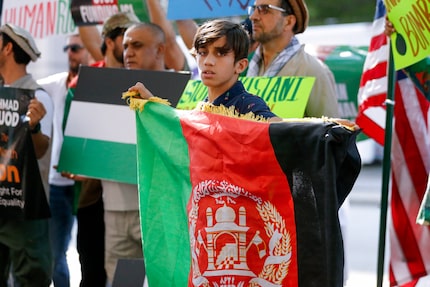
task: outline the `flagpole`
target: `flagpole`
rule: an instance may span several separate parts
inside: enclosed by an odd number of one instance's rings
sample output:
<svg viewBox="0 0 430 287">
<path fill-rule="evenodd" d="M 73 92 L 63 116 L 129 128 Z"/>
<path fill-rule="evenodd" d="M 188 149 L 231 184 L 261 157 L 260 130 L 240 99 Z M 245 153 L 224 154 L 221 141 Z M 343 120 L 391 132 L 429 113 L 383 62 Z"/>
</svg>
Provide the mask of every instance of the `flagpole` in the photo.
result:
<svg viewBox="0 0 430 287">
<path fill-rule="evenodd" d="M 387 97 L 385 102 L 386 106 L 386 120 L 385 131 L 384 146 L 382 172 L 382 188 L 381 199 L 380 222 L 378 255 L 377 276 L 377 287 L 383 287 L 383 282 L 384 270 L 385 246 L 387 219 L 389 188 L 390 177 L 391 157 L 392 130 L 393 122 L 394 96 L 396 76 L 394 66 L 393 56 L 390 42 L 388 68 L 388 78 Z"/>
</svg>

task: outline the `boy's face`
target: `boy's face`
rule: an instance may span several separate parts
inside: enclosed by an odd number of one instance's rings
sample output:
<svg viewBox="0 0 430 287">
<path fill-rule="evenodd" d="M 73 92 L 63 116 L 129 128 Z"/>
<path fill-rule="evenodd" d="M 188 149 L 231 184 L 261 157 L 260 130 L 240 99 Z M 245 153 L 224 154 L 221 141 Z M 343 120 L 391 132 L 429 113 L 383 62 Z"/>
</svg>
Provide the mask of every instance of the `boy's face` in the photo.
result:
<svg viewBox="0 0 430 287">
<path fill-rule="evenodd" d="M 228 90 L 237 80 L 240 73 L 247 67 L 248 61 L 247 59 L 242 59 L 235 63 L 235 56 L 233 50 L 226 50 L 226 37 L 224 36 L 214 42 L 207 45 L 208 46 L 203 46 L 198 49 L 196 57 L 201 79 L 204 85 L 205 85 L 210 89 L 215 89 L 221 94 Z"/>
</svg>

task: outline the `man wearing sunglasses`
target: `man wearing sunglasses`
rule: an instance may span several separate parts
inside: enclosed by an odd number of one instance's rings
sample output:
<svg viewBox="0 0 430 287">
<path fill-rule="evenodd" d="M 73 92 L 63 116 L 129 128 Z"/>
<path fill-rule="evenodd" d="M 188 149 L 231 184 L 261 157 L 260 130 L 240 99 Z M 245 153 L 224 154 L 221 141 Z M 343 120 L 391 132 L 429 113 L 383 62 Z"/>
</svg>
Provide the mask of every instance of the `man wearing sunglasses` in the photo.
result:
<svg viewBox="0 0 430 287">
<path fill-rule="evenodd" d="M 40 161 L 47 156 L 52 136 L 52 101 L 47 93 L 33 78 L 27 71 L 27 67 L 30 61 L 35 62 L 41 55 L 31 34 L 27 30 L 9 23 L 0 26 L 0 73 L 5 87 L 32 90 L 35 96 L 29 102 L 26 115 L 28 119 L 28 125 L 30 141 L 34 149 L 34 154 L 29 152 L 20 153 L 31 147 L 26 144 L 27 140 L 17 141 L 15 136 L 25 136 L 17 129 L 9 130 L 5 128 L 5 119 L 2 120 L 2 149 L 14 155 L 7 156 L 7 152 L 2 152 L 2 165 L 15 164 L 19 170 L 18 185 L 10 185 L 5 175 L 2 181 L 2 190 L 8 190 L 12 195 L 14 190 L 20 191 L 13 197 L 2 196 L 2 206 L 0 218 L 0 286 L 10 286 L 7 284 L 9 273 L 13 278 L 13 286 L 21 286 L 48 287 L 51 281 L 52 269 L 52 262 L 49 238 L 49 211 L 46 207 L 46 197 L 42 195 L 45 190 L 34 180 L 30 180 L 26 173 L 39 177 L 34 173 L 39 172 L 43 182 L 42 166 Z M 13 205 L 4 204 L 13 201 L 24 201 L 23 208 L 15 209 Z M 24 120 L 20 119 L 18 124 L 13 127 L 19 128 L 22 124 L 24 134 L 25 132 Z M 18 98 L 16 112 L 21 112 Z M 18 159 L 18 163 L 12 159 L 9 164 L 8 157 Z M 40 164 L 37 170 L 31 163 Z M 3 103 L 2 112 L 7 109 Z M 2 101 L 7 102 L 7 98 Z"/>
<path fill-rule="evenodd" d="M 247 76 L 301 76 L 316 77 L 305 111 L 305 117 L 339 117 L 334 77 L 332 73 L 324 63 L 315 57 L 305 52 L 304 45 L 301 45 L 295 35 L 304 32 L 307 26 L 309 18 L 307 7 L 304 0 L 256 0 L 254 4 L 248 8 L 248 14 L 252 24 L 253 38 L 260 44 L 250 62 Z M 339 287 L 343 286 L 344 252 L 342 246 L 336 243 L 343 242 L 342 233 L 339 227 L 338 216 L 345 221 L 345 214 L 348 210 L 348 201 L 345 201 L 338 215 L 336 211 L 327 212 L 326 216 L 330 216 L 331 220 L 323 219 L 318 224 L 332 223 L 333 227 L 329 234 L 325 234 L 327 238 L 315 240 L 315 245 L 317 250 L 308 250 L 309 254 L 312 254 L 313 258 L 299 258 L 299 264 L 305 269 L 305 265 L 312 270 L 312 261 L 324 260 L 328 267 L 324 270 L 316 270 L 312 276 L 305 274 L 299 274 L 299 286 L 311 286 L 313 280 L 318 280 L 320 286 L 328 286 Z M 342 230 L 347 225 L 343 223 Z M 314 240 L 310 237 L 305 240 Z"/>
<path fill-rule="evenodd" d="M 105 226 L 105 209 L 109 209 L 109 204 L 104 203 L 104 198 L 110 192 L 109 188 L 103 189 L 101 180 L 80 177 L 70 174 L 63 173 L 64 176 L 81 181 L 81 187 L 77 212 L 77 221 L 78 225 L 77 240 L 77 248 L 79 255 L 79 259 L 81 266 L 81 278 L 80 287 L 105 286 L 108 280 L 112 281 L 113 274 L 115 270 L 115 265 L 107 264 L 110 260 L 109 253 L 117 251 L 117 247 L 111 243 L 115 238 L 109 235 L 105 236 L 106 227 L 110 228 L 109 221 Z M 110 16 L 104 21 L 101 33 L 93 26 L 79 26 L 79 32 L 85 45 L 91 55 L 97 57 L 98 61 L 92 64 L 93 67 L 106 68 L 124 68 L 122 40 L 126 29 L 139 21 L 135 15 L 131 13 L 120 12 Z M 69 93 L 73 95 L 77 82 L 77 76 L 74 81 L 69 85 Z M 140 247 L 140 253 L 138 257 L 142 257 Z"/>
<path fill-rule="evenodd" d="M 88 65 L 90 58 L 89 54 L 83 46 L 82 40 L 78 34 L 73 34 L 67 37 L 63 50 L 68 59 L 68 71 L 54 74 L 37 81 L 48 93 L 51 97 L 54 105 L 53 126 L 53 137 L 51 149 L 49 168 L 47 168 L 49 175 L 49 198 L 51 211 L 50 228 L 50 235 L 52 251 L 54 261 L 53 278 L 54 287 L 65 287 L 70 286 L 70 277 L 66 254 L 68 249 L 71 238 L 72 228 L 75 220 L 74 211 L 74 188 L 75 182 L 62 176 L 56 169 L 59 159 L 63 138 L 63 122 L 65 111 L 68 85 L 78 73 L 80 65 Z"/>
<path fill-rule="evenodd" d="M 307 26 L 309 18 L 308 11 L 304 0 L 256 0 L 254 5 L 248 7 L 248 11 L 249 17 L 252 23 L 253 37 L 260 45 L 256 51 L 250 62 L 247 76 L 307 76 L 316 78 L 305 112 L 305 116 L 316 117 L 326 116 L 331 117 L 338 117 L 338 109 L 334 78 L 332 73 L 327 66 L 316 58 L 305 52 L 304 45 L 301 45 L 295 35 L 304 32 Z"/>
<path fill-rule="evenodd" d="M 85 48 L 82 45 L 78 44 L 69 44 L 63 47 L 63 52 L 65 52 L 65 53 L 69 51 L 69 49 L 71 53 L 78 53 L 81 49 Z"/>
</svg>

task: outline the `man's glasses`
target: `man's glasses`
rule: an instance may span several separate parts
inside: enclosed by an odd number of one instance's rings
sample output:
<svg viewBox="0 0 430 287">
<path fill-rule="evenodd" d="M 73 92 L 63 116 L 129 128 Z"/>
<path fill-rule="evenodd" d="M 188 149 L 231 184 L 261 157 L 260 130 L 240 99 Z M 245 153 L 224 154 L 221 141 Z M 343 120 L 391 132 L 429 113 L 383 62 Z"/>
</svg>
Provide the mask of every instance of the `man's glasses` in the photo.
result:
<svg viewBox="0 0 430 287">
<path fill-rule="evenodd" d="M 270 8 L 271 9 L 276 10 L 282 12 L 282 13 L 286 13 L 287 11 L 284 9 L 283 8 L 268 4 L 264 4 L 260 5 L 256 5 L 248 6 L 248 14 L 249 16 L 253 14 L 256 9 L 259 13 L 260 14 L 268 14 Z"/>
<path fill-rule="evenodd" d="M 67 45 L 63 47 L 63 51 L 66 52 L 67 52 L 70 48 L 71 52 L 75 53 L 79 51 L 84 48 L 84 47 L 78 44 L 69 44 L 71 45 Z"/>
</svg>

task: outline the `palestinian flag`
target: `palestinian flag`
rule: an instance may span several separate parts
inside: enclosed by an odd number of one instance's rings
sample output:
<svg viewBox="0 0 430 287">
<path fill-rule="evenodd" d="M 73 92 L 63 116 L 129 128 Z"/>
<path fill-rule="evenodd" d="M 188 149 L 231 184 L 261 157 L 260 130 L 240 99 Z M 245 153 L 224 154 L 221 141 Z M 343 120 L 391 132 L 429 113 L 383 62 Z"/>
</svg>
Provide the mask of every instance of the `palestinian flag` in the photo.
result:
<svg viewBox="0 0 430 287">
<path fill-rule="evenodd" d="M 361 164 L 355 141 L 358 131 L 330 120 L 314 119 L 274 123 L 261 122 L 222 115 L 201 110 L 178 110 L 159 103 L 147 102 L 143 111 L 136 111 L 138 178 L 141 218 L 145 263 L 149 286 L 322 286 L 343 287 L 343 245 L 337 211 L 351 190 L 360 170 Z"/>
</svg>

